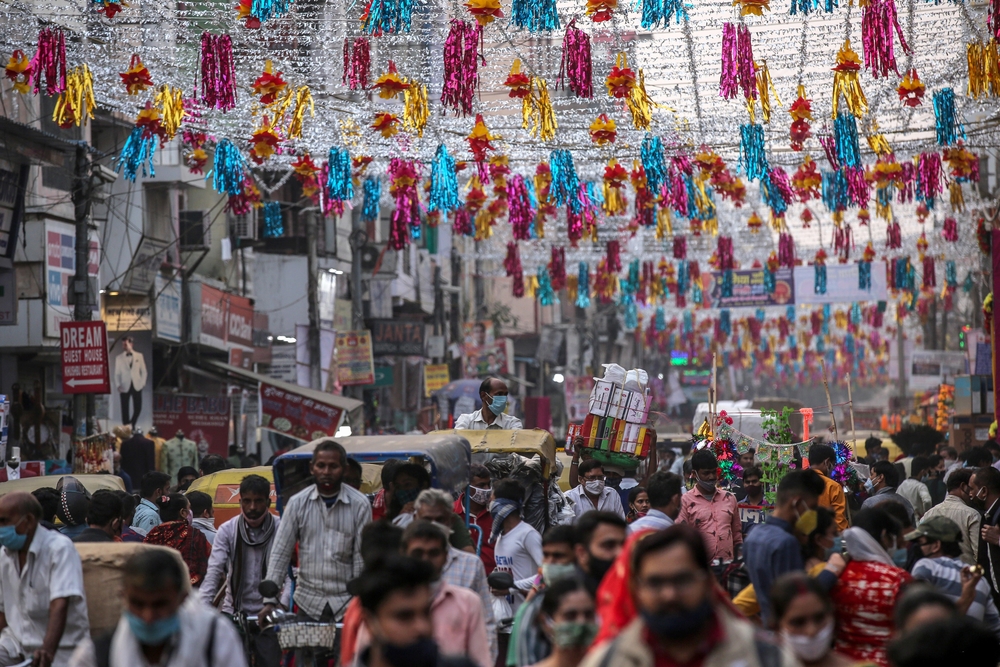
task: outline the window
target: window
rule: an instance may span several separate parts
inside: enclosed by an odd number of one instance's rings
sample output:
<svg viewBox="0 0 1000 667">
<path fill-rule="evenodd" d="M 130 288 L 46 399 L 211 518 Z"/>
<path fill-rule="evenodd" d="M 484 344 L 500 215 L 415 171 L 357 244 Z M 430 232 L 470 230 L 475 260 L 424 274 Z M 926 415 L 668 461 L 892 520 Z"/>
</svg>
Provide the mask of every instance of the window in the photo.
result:
<svg viewBox="0 0 1000 667">
<path fill-rule="evenodd" d="M 179 217 L 180 237 L 180 245 L 182 249 L 197 249 L 206 248 L 210 243 L 210 238 L 205 223 L 205 211 L 180 211 Z"/>
</svg>

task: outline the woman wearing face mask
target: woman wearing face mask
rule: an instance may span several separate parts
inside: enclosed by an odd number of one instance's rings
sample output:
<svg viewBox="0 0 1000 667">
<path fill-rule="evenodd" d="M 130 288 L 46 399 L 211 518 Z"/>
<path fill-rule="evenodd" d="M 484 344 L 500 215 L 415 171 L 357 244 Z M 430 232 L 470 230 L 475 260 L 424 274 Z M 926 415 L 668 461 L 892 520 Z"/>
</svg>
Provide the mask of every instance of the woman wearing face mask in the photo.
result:
<svg viewBox="0 0 1000 667">
<path fill-rule="evenodd" d="M 646 515 L 650 508 L 650 503 L 648 494 L 644 486 L 636 486 L 629 490 L 629 511 L 626 518 L 629 524 L 637 519 Z"/>
<path fill-rule="evenodd" d="M 159 511 L 162 523 L 150 530 L 144 540 L 145 543 L 170 547 L 178 551 L 189 570 L 191 585 L 196 588 L 201 584 L 207 572 L 208 562 L 211 551 L 211 546 L 203 534 L 192 525 L 193 517 L 187 497 L 180 493 L 174 493 L 162 498 L 158 503 Z"/>
<path fill-rule="evenodd" d="M 404 528 L 413 520 L 414 504 L 416 498 L 422 490 L 430 488 L 431 482 L 429 473 L 420 465 L 412 463 L 405 463 L 397 468 L 395 475 L 391 481 L 387 496 L 387 505 L 386 518 L 390 519 L 394 525 Z"/>
<path fill-rule="evenodd" d="M 805 667 L 848 667 L 856 663 L 833 650 L 833 642 L 835 626 L 834 606 L 829 596 L 814 579 L 802 573 L 790 573 L 779 578 L 774 584 L 770 598 L 778 632 L 782 640 L 792 651 Z"/>
<path fill-rule="evenodd" d="M 581 578 L 572 577 L 557 581 L 547 588 L 542 602 L 541 613 L 538 622 L 552 647 L 552 653 L 542 661 L 536 663 L 535 667 L 578 667 L 597 633 L 598 627 L 596 623 L 594 593 Z"/>
<path fill-rule="evenodd" d="M 883 667 L 887 667 L 886 646 L 894 631 L 893 616 L 894 605 L 902 587 L 913 580 L 909 574 L 895 565 L 891 555 L 902 541 L 899 524 L 884 508 L 876 507 L 860 511 L 854 517 L 854 526 L 845 531 L 843 537 L 849 561 L 832 592 L 837 620 L 835 647 L 839 652 L 853 660 L 873 662 Z"/>
</svg>

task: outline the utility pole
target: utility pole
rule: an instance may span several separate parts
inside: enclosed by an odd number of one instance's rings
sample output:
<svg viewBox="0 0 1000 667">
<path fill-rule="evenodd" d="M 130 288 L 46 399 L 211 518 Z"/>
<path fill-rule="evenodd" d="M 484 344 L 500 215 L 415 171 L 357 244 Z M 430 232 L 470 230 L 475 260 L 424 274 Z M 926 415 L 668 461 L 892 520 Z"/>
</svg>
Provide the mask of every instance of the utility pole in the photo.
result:
<svg viewBox="0 0 1000 667">
<path fill-rule="evenodd" d="M 92 305 L 90 301 L 89 270 L 89 220 L 92 190 L 88 146 L 83 142 L 79 142 L 75 148 L 74 177 L 71 197 L 74 207 L 75 229 L 75 271 L 72 292 L 74 303 L 74 321 L 89 321 L 92 317 Z M 73 417 L 74 429 L 77 437 L 84 437 L 91 434 L 94 409 L 93 394 L 75 394 L 73 400 Z"/>
<path fill-rule="evenodd" d="M 352 252 L 351 290 L 352 302 L 352 330 L 359 330 L 364 328 L 364 322 L 362 296 L 362 273 L 361 264 L 363 247 L 368 243 L 368 236 L 363 226 L 360 216 L 360 206 L 352 209 L 351 218 L 352 230 L 349 238 L 349 242 Z"/>
<path fill-rule="evenodd" d="M 900 405 L 905 408 L 906 390 L 906 373 L 905 350 L 905 343 L 903 327 L 905 321 L 901 320 L 897 320 L 897 359 L 898 381 L 898 393 L 900 401 Z"/>
<path fill-rule="evenodd" d="M 316 214 L 314 211 L 304 211 L 305 220 L 307 251 L 307 271 L 308 325 L 308 350 L 310 362 L 309 380 L 311 389 L 322 389 L 321 377 L 322 363 L 321 354 L 318 279 L 318 234 Z"/>
</svg>

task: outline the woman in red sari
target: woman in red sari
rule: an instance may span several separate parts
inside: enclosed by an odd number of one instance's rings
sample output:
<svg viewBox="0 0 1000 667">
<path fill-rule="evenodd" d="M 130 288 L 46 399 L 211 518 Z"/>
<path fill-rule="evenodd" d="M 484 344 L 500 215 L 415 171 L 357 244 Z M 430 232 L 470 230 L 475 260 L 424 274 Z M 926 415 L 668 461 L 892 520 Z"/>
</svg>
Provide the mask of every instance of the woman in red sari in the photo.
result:
<svg viewBox="0 0 1000 667">
<path fill-rule="evenodd" d="M 886 647 L 894 632 L 893 613 L 901 588 L 913 579 L 908 573 L 894 564 L 893 553 L 901 547 L 900 527 L 893 517 L 880 506 L 860 511 L 853 519 L 853 527 L 844 532 L 843 537 L 849 560 L 846 568 L 831 593 L 836 609 L 837 627 L 834 647 L 837 652 L 857 662 L 872 662 L 883 667 L 888 667 Z"/>
<path fill-rule="evenodd" d="M 169 547 L 177 550 L 188 567 L 191 585 L 196 588 L 200 585 L 206 575 L 211 546 L 203 534 L 191 524 L 193 517 L 187 497 L 181 493 L 173 493 L 168 496 L 164 496 L 158 504 L 162 523 L 150 530 L 144 540 L 145 543 Z"/>
</svg>

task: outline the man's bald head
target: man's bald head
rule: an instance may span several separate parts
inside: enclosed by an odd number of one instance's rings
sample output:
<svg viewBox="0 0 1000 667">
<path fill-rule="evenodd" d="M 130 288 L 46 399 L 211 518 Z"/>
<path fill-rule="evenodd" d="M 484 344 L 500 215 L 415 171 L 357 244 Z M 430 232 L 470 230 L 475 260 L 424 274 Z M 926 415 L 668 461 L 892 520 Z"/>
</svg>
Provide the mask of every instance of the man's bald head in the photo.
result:
<svg viewBox="0 0 1000 667">
<path fill-rule="evenodd" d="M 37 520 L 41 518 L 43 514 L 42 506 L 37 499 L 29 493 L 23 492 L 13 492 L 0 497 L 0 512 L 5 511 L 11 511 L 18 516 L 31 515 Z"/>
</svg>

